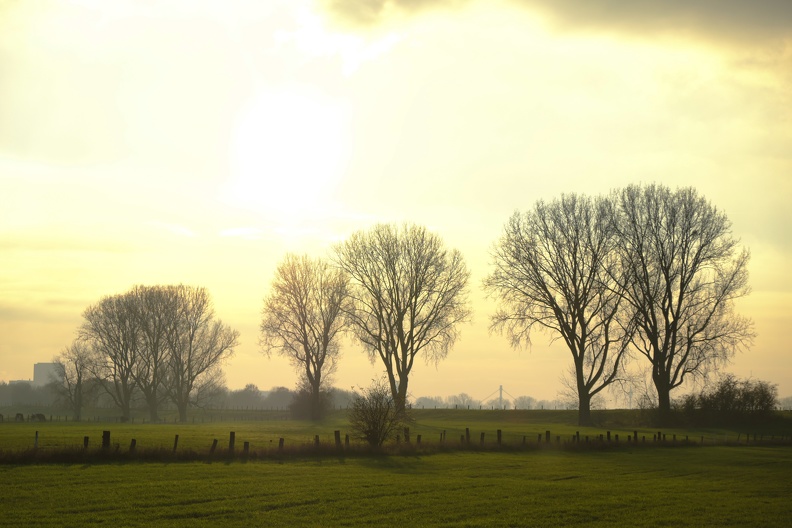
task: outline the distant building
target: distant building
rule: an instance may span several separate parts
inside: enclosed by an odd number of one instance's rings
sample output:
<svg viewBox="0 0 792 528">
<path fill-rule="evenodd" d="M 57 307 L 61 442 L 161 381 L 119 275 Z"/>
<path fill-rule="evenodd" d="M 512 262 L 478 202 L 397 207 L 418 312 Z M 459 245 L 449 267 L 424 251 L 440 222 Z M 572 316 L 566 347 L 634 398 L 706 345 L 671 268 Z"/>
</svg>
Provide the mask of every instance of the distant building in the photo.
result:
<svg viewBox="0 0 792 528">
<path fill-rule="evenodd" d="M 55 377 L 57 372 L 56 367 L 56 363 L 36 363 L 34 366 L 33 387 L 43 387 L 52 381 Z"/>
</svg>

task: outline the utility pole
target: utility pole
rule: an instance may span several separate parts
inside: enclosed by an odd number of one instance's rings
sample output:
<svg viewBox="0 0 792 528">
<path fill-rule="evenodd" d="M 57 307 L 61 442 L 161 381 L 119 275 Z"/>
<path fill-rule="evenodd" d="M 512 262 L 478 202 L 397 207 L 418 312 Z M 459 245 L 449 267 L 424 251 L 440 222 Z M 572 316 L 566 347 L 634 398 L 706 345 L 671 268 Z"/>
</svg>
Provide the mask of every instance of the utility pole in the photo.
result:
<svg viewBox="0 0 792 528">
<path fill-rule="evenodd" d="M 503 408 L 503 388 L 501 384 L 499 387 L 499 410 L 502 410 Z"/>
</svg>

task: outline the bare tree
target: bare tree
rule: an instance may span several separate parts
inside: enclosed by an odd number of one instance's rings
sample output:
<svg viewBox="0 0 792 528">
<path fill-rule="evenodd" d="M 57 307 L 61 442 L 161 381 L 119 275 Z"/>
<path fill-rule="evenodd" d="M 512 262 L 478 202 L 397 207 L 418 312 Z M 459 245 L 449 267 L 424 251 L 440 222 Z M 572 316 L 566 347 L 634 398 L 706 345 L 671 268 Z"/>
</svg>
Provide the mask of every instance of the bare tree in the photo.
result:
<svg viewBox="0 0 792 528">
<path fill-rule="evenodd" d="M 591 401 L 594 396 L 622 378 L 632 325 L 620 308 L 621 296 L 615 277 L 619 274 L 614 252 L 617 241 L 612 222 L 611 208 L 608 201 L 570 194 L 548 203 L 541 201 L 524 214 L 515 213 L 505 225 L 504 232 L 492 251 L 494 270 L 485 280 L 484 287 L 499 301 L 500 307 L 492 318 L 492 328 L 507 333 L 515 347 L 530 343 L 531 332 L 538 329 L 550 331 L 554 339 L 561 338 L 572 354 L 574 387 L 577 395 L 580 425 L 591 425 Z"/>
<path fill-rule="evenodd" d="M 88 307 L 83 314 L 84 322 L 79 331 L 79 338 L 89 344 L 93 356 L 88 365 L 92 375 L 102 382 L 102 386 L 120 410 L 122 421 L 128 421 L 130 417 L 131 405 L 136 383 L 134 374 L 137 362 L 140 343 L 140 330 L 138 320 L 134 315 L 132 305 L 134 301 L 129 294 L 104 297 L 97 304 Z"/>
<path fill-rule="evenodd" d="M 670 406 L 670 392 L 690 377 L 704 376 L 712 369 L 730 360 L 735 351 L 750 344 L 753 338 L 752 322 L 734 313 L 734 301 L 749 292 L 747 266 L 749 255 L 731 235 L 731 225 L 724 213 L 718 210 L 690 187 L 672 191 L 663 185 L 629 186 L 614 195 L 618 205 L 619 254 L 622 269 L 626 272 L 620 280 L 625 300 L 634 312 L 638 330 L 631 343 L 650 362 L 662 420 L 666 419 Z"/>
<path fill-rule="evenodd" d="M 89 366 L 92 356 L 91 352 L 87 344 L 79 340 L 75 340 L 72 344 L 67 347 L 57 356 L 52 360 L 55 364 L 55 378 L 52 382 L 52 386 L 58 395 L 67 403 L 73 414 L 74 421 L 80 421 L 83 407 L 95 389 L 95 385 L 91 377 Z"/>
<path fill-rule="evenodd" d="M 140 335 L 139 347 L 137 357 L 132 374 L 137 385 L 144 397 L 149 411 L 149 417 L 152 422 L 158 421 L 158 409 L 166 399 L 166 393 L 162 388 L 166 373 L 168 355 L 167 338 L 169 330 L 175 323 L 178 305 L 177 286 L 136 286 L 129 292 L 132 312 L 136 319 Z"/>
<path fill-rule="evenodd" d="M 180 285 L 175 287 L 178 298 L 178 304 L 175 321 L 169 328 L 167 339 L 168 352 L 168 363 L 164 386 L 170 398 L 176 406 L 181 421 L 187 421 L 187 409 L 190 404 L 199 402 L 199 398 L 219 391 L 222 386 L 222 376 L 217 367 L 233 354 L 233 349 L 238 343 L 239 333 L 216 319 L 210 296 L 204 288 Z"/>
<path fill-rule="evenodd" d="M 348 278 L 342 270 L 331 266 L 323 260 L 287 254 L 276 270 L 269 296 L 265 299 L 261 325 L 262 345 L 265 353 L 270 356 L 273 350 L 288 358 L 301 375 L 301 384 L 309 394 L 311 418 L 315 420 L 322 417 L 322 393 L 336 368 L 340 352 L 338 337 L 344 325 L 342 309 L 347 302 Z"/>
<path fill-rule="evenodd" d="M 351 278 L 350 294 L 352 302 L 346 316 L 357 339 L 363 344 L 373 361 L 379 358 L 385 366 L 392 395 L 400 409 L 405 407 L 408 391 L 408 379 L 416 356 L 421 352 L 428 362 L 437 362 L 445 357 L 458 335 L 458 324 L 468 320 L 467 291 L 469 272 L 459 251 L 445 249 L 441 239 L 420 226 L 412 225 L 397 226 L 380 224 L 368 231 L 359 231 L 335 248 L 337 263 Z"/>
</svg>

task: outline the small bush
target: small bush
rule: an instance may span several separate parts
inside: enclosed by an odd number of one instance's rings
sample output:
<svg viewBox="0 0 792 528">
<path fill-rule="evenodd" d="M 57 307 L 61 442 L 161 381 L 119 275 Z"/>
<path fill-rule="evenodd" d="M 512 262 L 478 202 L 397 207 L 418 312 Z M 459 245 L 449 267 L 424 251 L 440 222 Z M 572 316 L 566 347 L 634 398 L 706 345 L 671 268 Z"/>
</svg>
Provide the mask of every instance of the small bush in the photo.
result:
<svg viewBox="0 0 792 528">
<path fill-rule="evenodd" d="M 399 411 L 391 393 L 389 386 L 382 380 L 374 382 L 370 387 L 362 390 L 362 394 L 355 396 L 349 411 L 349 417 L 350 427 L 354 435 L 374 447 L 379 447 L 387 440 L 393 437 L 400 427 L 408 421 L 407 410 Z"/>
</svg>

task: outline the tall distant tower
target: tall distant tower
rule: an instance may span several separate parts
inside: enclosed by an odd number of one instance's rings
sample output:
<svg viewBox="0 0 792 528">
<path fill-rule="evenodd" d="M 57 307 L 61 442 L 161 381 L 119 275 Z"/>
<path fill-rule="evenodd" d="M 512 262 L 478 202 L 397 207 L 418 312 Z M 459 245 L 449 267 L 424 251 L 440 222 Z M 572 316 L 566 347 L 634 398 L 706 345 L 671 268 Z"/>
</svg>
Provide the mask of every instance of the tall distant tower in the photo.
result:
<svg viewBox="0 0 792 528">
<path fill-rule="evenodd" d="M 34 366 L 33 387 L 41 387 L 49 383 L 56 375 L 56 363 L 36 363 Z"/>
</svg>

